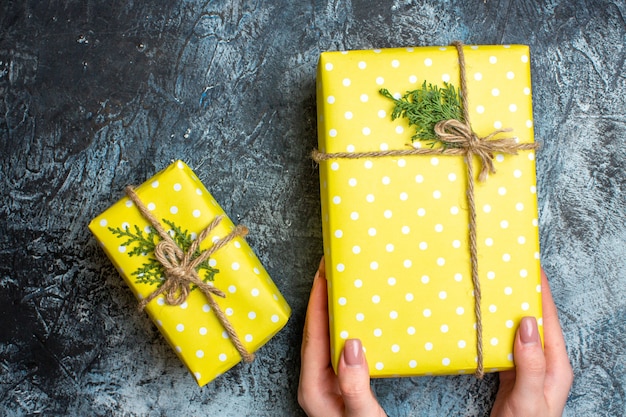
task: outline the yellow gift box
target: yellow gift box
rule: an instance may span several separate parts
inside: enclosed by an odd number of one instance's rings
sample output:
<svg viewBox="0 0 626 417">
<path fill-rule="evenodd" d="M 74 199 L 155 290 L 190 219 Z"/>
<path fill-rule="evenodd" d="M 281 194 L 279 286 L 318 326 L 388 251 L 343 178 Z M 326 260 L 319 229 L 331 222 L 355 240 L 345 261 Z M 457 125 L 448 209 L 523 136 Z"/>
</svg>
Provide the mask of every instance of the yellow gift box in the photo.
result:
<svg viewBox="0 0 626 417">
<path fill-rule="evenodd" d="M 198 270 L 198 277 L 224 293 L 224 298 L 215 295 L 214 299 L 234 329 L 238 338 L 248 352 L 254 352 L 262 346 L 286 324 L 291 312 L 289 306 L 243 237 L 236 237 L 212 254 Z M 163 293 L 148 303 L 145 308 L 151 318 L 182 361 L 194 375 L 199 385 L 203 386 L 238 363 L 242 357 L 202 292 L 195 287 L 181 305 L 168 305 Z M 176 242 L 191 242 L 211 223 L 219 216 L 224 216 L 220 222 L 200 244 L 200 251 L 205 251 L 221 239 L 232 233 L 235 228 L 222 209 L 189 167 L 181 161 L 177 161 L 135 189 L 136 194 L 144 205 Z M 123 198 L 90 222 L 89 228 L 139 300 L 146 299 L 163 284 L 163 272 L 150 250 L 161 239 L 130 198 Z"/>
<path fill-rule="evenodd" d="M 463 156 L 439 155 L 380 156 L 352 158 L 332 157 L 320 162 L 320 177 L 324 249 L 328 282 L 332 356 L 335 367 L 346 338 L 361 338 L 373 377 L 469 373 L 476 371 L 478 362 L 475 306 L 468 237 L 467 169 Z M 481 312 L 483 363 L 486 372 L 513 368 L 513 337 L 522 316 L 537 316 L 542 333 L 540 271 L 534 150 L 526 150 L 514 155 L 494 154 L 495 172 L 484 181 L 474 181 L 474 198 L 476 207 L 478 276 L 482 295 Z M 324 52 L 319 59 L 317 88 L 319 151 L 325 154 L 360 153 L 407 149 L 415 132 L 405 118 L 391 119 L 394 103 L 378 91 L 383 87 L 397 98 L 427 83 L 443 87 L 447 82 L 459 87 L 459 56 L 454 46 L 333 52 Z M 472 130 L 482 138 L 499 129 L 510 128 L 519 143 L 534 143 L 529 48 L 522 45 L 464 46 L 468 107 Z M 480 162 L 474 158 L 477 173 Z"/>
</svg>

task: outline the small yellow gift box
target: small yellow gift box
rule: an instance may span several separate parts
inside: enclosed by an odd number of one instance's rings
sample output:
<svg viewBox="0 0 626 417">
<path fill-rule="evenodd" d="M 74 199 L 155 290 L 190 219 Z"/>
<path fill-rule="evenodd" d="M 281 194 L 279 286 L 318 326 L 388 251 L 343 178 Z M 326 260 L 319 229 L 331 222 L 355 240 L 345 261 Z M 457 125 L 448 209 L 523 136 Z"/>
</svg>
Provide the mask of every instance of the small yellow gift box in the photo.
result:
<svg viewBox="0 0 626 417">
<path fill-rule="evenodd" d="M 182 251 L 186 251 L 208 225 L 216 225 L 201 242 L 196 255 L 227 241 L 196 268 L 199 279 L 221 295 L 212 297 L 234 334 L 228 333 L 205 294 L 195 285 L 188 286 L 191 290 L 184 301 L 178 305 L 169 305 L 166 293 L 150 298 L 165 283 L 164 268 L 155 258 L 155 247 L 162 239 L 131 198 L 123 198 L 92 221 L 89 227 L 109 257 L 139 300 L 148 300 L 145 309 L 176 353 L 202 386 L 237 364 L 242 357 L 232 340 L 238 339 L 245 352 L 255 352 L 285 325 L 290 315 L 289 306 L 243 237 L 235 233 L 237 229 L 191 169 L 181 161 L 177 161 L 137 188 L 134 193 L 140 202 Z"/>
<path fill-rule="evenodd" d="M 319 63 L 317 88 L 319 149 L 326 158 L 319 158 L 324 248 L 328 281 L 332 355 L 335 366 L 346 338 L 361 338 L 373 377 L 474 373 L 478 368 L 477 325 L 481 327 L 482 362 L 485 372 L 513 368 L 513 337 L 522 316 L 537 316 L 541 327 L 541 295 L 534 150 L 521 150 L 514 155 L 497 152 L 491 155 L 495 170 L 485 181 L 474 180 L 477 279 L 480 284 L 480 321 L 475 313 L 475 295 L 468 232 L 468 170 L 464 157 L 445 153 L 425 155 L 383 153 L 390 151 L 429 147 L 427 143 L 411 141 L 415 131 L 404 118 L 391 119 L 394 103 L 378 91 L 385 87 L 395 99 L 428 83 L 444 89 L 447 83 L 460 86 L 459 53 L 454 46 L 334 52 L 322 53 Z M 477 136 L 486 137 L 496 130 L 509 127 L 519 144 L 533 143 L 529 47 L 518 45 L 502 46 L 463 46 L 468 119 Z M 473 157 L 474 172 L 479 172 L 481 163 Z M 498 133 L 493 139 L 506 135 Z"/>
</svg>

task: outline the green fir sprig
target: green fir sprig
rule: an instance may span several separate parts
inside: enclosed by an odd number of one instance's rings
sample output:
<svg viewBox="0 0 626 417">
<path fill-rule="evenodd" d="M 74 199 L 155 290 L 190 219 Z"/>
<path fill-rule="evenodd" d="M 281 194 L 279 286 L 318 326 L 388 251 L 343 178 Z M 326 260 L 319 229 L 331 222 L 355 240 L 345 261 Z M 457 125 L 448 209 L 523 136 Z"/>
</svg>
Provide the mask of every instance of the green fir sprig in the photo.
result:
<svg viewBox="0 0 626 417">
<path fill-rule="evenodd" d="M 132 246 L 132 248 L 128 253 L 129 256 L 147 256 L 146 263 L 130 274 L 136 277 L 135 283 L 161 286 L 165 280 L 165 271 L 159 260 L 148 254 L 153 254 L 156 246 L 161 239 L 155 229 L 149 225 L 149 231 L 145 232 L 136 225 L 134 225 L 134 233 L 128 225 L 124 228 L 107 228 L 116 236 L 121 239 L 126 239 L 120 244 L 123 246 Z M 168 232 L 174 241 L 184 252 L 188 251 L 193 241 L 192 236 L 187 230 L 183 230 L 173 222 L 163 218 L 162 222 L 171 228 Z M 204 282 L 213 281 L 219 270 L 210 266 L 208 260 L 199 264 L 198 271 L 203 270 L 204 274 L 203 279 Z M 201 251 L 197 250 L 194 257 L 199 255 Z"/>
<path fill-rule="evenodd" d="M 409 91 L 398 100 L 386 89 L 381 89 L 380 93 L 394 102 L 394 108 L 391 116 L 393 120 L 403 117 L 408 119 L 409 126 L 415 126 L 417 132 L 411 137 L 412 141 L 425 141 L 431 147 L 439 144 L 445 148 L 454 147 L 455 145 L 441 140 L 436 135 L 434 129 L 437 123 L 444 120 L 455 119 L 463 122 L 464 120 L 461 104 L 460 90 L 455 88 L 452 84 L 444 83 L 444 87 L 440 89 L 437 85 L 427 84 L 425 80 L 420 89 Z"/>
</svg>

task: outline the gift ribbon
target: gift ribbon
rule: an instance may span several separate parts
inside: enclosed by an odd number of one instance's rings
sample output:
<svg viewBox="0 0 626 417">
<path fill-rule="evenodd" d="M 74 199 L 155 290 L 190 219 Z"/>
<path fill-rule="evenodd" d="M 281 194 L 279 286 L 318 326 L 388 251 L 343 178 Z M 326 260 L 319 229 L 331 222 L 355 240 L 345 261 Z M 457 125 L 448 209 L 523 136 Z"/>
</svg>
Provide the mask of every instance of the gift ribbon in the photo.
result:
<svg viewBox="0 0 626 417">
<path fill-rule="evenodd" d="M 478 156 L 481 166 L 478 181 L 485 181 L 490 173 L 496 173 L 493 161 L 495 153 L 501 153 L 515 155 L 521 150 L 533 150 L 539 146 L 535 143 L 517 143 L 515 138 L 508 138 L 492 139 L 498 134 L 510 131 L 510 129 L 499 129 L 484 137 L 479 136 L 471 129 L 467 92 L 465 61 L 462 42 L 455 40 L 452 44 L 457 49 L 460 72 L 460 87 L 464 122 L 454 119 L 439 121 L 435 127 L 435 133 L 441 140 L 454 145 L 454 147 L 431 149 L 412 148 L 408 149 L 366 152 L 350 152 L 326 153 L 314 150 L 311 157 L 317 162 L 335 159 L 356 159 L 386 157 L 390 156 L 395 157 L 419 155 L 435 155 L 464 156 L 467 172 L 467 187 L 466 194 L 468 203 L 469 221 L 469 239 L 472 282 L 474 289 L 474 311 L 476 319 L 476 334 L 477 368 L 475 374 L 478 378 L 484 377 L 484 368 L 480 282 L 478 272 L 477 228 L 475 201 L 473 157 Z"/>
<path fill-rule="evenodd" d="M 209 305 L 215 313 L 217 318 L 228 334 L 235 347 L 245 362 L 253 362 L 254 354 L 249 352 L 241 341 L 232 325 L 213 297 L 213 295 L 223 298 L 227 297 L 225 293 L 211 285 L 204 282 L 198 275 L 197 268 L 215 252 L 237 237 L 243 237 L 249 232 L 245 226 L 237 225 L 229 235 L 217 240 L 209 249 L 200 252 L 196 257 L 201 242 L 215 229 L 224 217 L 223 215 L 217 216 L 198 236 L 192 243 L 186 253 L 180 248 L 143 203 L 131 186 L 127 186 L 125 190 L 127 195 L 137 207 L 144 218 L 149 222 L 163 240 L 155 246 L 154 255 L 164 268 L 165 274 L 165 280 L 161 286 L 147 297 L 142 299 L 139 304 L 139 311 L 143 310 L 151 300 L 163 294 L 168 305 L 179 305 L 185 302 L 191 290 L 191 286 L 195 285 L 205 296 Z"/>
</svg>

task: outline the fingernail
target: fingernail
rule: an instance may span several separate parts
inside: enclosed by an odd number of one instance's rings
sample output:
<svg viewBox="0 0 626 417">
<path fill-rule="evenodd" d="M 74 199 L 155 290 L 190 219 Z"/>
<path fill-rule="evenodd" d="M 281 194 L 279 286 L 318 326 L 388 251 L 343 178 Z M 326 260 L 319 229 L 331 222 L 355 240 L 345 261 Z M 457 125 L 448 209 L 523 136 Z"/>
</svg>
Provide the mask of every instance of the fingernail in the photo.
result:
<svg viewBox="0 0 626 417">
<path fill-rule="evenodd" d="M 325 261 L 324 257 L 322 257 L 318 267 L 317 274 L 325 278 Z"/>
<path fill-rule="evenodd" d="M 362 344 L 359 339 L 349 339 L 345 341 L 344 350 L 344 358 L 346 365 L 351 366 L 358 366 L 362 365 L 363 359 L 363 353 Z"/>
<path fill-rule="evenodd" d="M 523 344 L 533 344 L 539 342 L 539 338 L 536 317 L 522 317 L 520 324 L 520 339 Z"/>
</svg>

